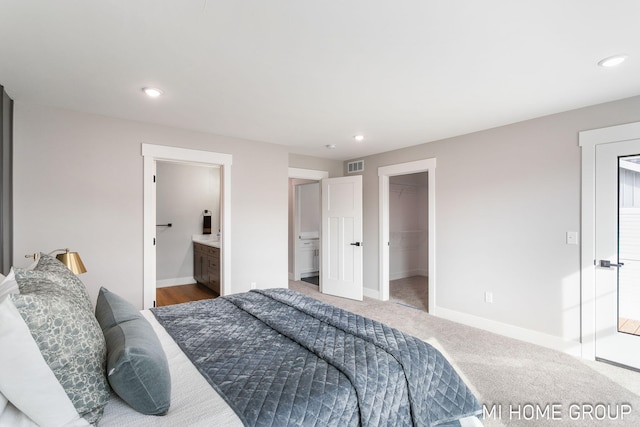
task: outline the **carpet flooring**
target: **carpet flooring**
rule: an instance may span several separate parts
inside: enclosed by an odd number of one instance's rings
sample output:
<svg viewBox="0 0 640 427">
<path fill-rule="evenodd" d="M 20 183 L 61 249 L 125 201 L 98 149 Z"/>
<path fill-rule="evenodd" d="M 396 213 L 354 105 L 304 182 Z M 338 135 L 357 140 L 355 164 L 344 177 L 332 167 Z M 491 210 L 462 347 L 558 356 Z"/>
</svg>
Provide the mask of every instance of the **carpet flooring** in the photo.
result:
<svg viewBox="0 0 640 427">
<path fill-rule="evenodd" d="M 424 276 L 413 276 L 394 280 L 389 281 L 389 291 L 390 301 L 410 307 L 425 311 L 428 311 L 428 277 Z"/>
<path fill-rule="evenodd" d="M 362 302 L 333 297 L 319 293 L 318 288 L 303 282 L 289 281 L 290 288 L 369 318 L 380 321 L 431 343 L 445 355 L 471 388 L 485 408 L 486 416 L 483 422 L 486 427 L 510 426 L 537 427 L 579 427 L 640 426 L 640 373 L 615 367 L 599 362 L 590 362 L 550 349 L 499 335 L 432 316 L 425 312 L 399 304 L 366 298 Z"/>
</svg>

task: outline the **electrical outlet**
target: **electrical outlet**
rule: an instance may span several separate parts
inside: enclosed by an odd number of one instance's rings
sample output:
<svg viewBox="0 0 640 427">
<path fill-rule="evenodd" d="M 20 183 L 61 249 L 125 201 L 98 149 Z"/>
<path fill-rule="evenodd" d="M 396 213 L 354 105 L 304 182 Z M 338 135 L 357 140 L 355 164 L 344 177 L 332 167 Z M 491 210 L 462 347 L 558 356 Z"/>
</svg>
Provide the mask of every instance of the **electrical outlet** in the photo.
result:
<svg viewBox="0 0 640 427">
<path fill-rule="evenodd" d="M 250 287 L 250 289 L 256 289 L 257 283 L 255 282 L 251 282 Z"/>
<path fill-rule="evenodd" d="M 492 293 L 487 291 L 486 293 L 485 291 L 485 302 L 488 303 L 492 303 L 493 301 L 493 297 Z"/>
</svg>

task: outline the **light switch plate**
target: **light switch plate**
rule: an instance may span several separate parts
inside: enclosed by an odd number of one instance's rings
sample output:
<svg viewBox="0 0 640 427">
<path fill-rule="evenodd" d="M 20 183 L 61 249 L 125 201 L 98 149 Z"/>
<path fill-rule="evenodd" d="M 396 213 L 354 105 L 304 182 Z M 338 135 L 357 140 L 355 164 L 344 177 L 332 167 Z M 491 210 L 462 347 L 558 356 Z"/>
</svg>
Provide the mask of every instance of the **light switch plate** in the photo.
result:
<svg viewBox="0 0 640 427">
<path fill-rule="evenodd" d="M 568 231 L 566 234 L 566 243 L 570 245 L 577 245 L 578 243 L 578 232 L 572 231 Z"/>
</svg>

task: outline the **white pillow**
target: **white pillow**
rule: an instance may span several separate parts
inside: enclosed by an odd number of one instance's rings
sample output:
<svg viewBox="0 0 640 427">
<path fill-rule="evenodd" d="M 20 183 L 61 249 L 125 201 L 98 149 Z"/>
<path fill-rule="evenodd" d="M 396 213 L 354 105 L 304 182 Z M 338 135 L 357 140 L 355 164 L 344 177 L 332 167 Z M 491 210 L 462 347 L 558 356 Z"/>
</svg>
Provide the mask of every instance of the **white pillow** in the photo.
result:
<svg viewBox="0 0 640 427">
<path fill-rule="evenodd" d="M 0 392 L 0 427 L 37 427 L 37 425 L 28 417 L 13 406 Z"/>
<path fill-rule="evenodd" d="M 79 415 L 71 401 L 42 356 L 38 347 L 32 337 L 29 329 L 9 296 L 0 297 L 0 346 L 3 350 L 0 354 L 0 392 L 19 410 L 40 426 L 88 426 L 89 424 Z"/>
<path fill-rule="evenodd" d="M 0 283 L 0 298 L 6 295 L 13 293 L 19 293 L 19 290 L 17 282 L 15 278 L 15 272 L 12 266 L 8 275 L 8 276 L 4 277 Z"/>
</svg>

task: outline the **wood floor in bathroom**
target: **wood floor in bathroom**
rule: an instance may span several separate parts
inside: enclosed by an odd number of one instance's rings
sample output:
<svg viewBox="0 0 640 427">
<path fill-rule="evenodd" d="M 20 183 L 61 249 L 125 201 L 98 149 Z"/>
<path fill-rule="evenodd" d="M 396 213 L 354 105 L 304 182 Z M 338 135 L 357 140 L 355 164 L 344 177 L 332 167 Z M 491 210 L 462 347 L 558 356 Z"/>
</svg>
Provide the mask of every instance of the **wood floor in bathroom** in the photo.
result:
<svg viewBox="0 0 640 427">
<path fill-rule="evenodd" d="M 197 284 L 189 284 L 184 285 L 156 288 L 156 306 L 164 306 L 205 299 L 216 298 L 218 295 L 212 290 L 204 286 Z"/>
</svg>

